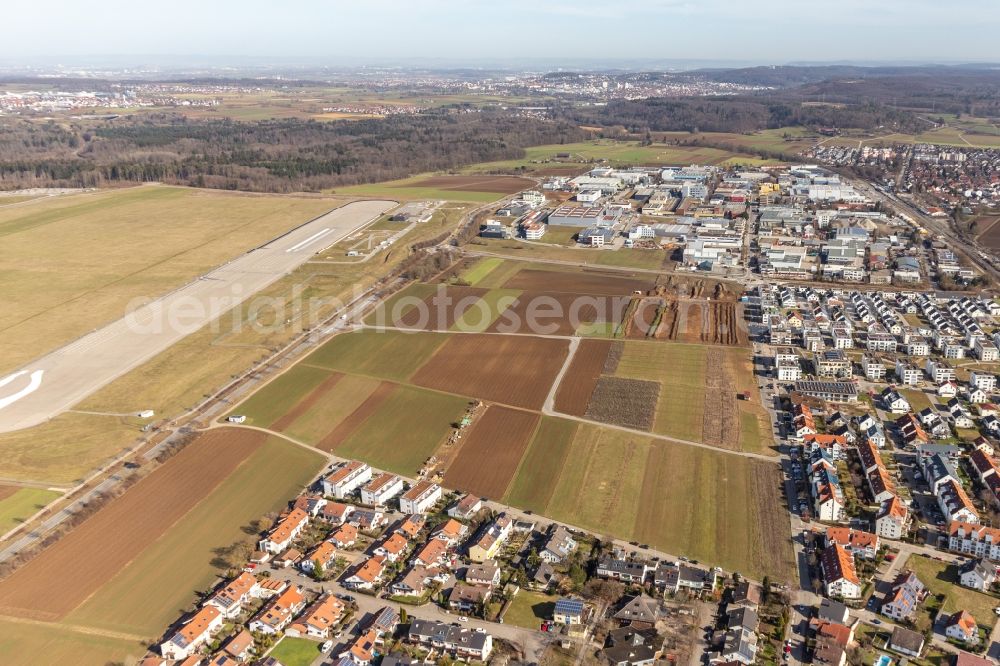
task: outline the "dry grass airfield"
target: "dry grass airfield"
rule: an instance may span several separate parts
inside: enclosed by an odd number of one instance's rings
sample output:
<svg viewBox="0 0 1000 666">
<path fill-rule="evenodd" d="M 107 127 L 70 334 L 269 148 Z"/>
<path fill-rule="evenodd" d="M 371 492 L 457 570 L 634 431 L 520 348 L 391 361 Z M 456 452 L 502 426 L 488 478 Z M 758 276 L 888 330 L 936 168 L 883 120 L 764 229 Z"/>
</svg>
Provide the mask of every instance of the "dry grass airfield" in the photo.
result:
<svg viewBox="0 0 1000 666">
<path fill-rule="evenodd" d="M 164 350 L 295 269 L 319 251 L 343 238 L 396 205 L 390 201 L 357 201 L 329 211 L 336 202 L 305 199 L 322 205 L 327 213 L 303 225 L 312 215 L 302 215 L 294 230 L 199 277 L 193 281 L 37 360 L 29 362 L 16 371 L 0 378 L 0 432 L 19 430 L 43 423 L 77 403 L 95 391 Z M 4 224 L 0 219 L 0 236 L 15 237 L 49 223 L 44 215 L 34 221 Z M 166 223 L 161 230 L 141 230 L 151 235 L 146 241 L 156 245 L 158 233 L 168 238 L 174 234 L 173 225 Z M 122 267 L 112 258 L 106 267 L 109 280 L 123 271 Z M 224 245 L 218 250 L 228 252 L 228 258 L 247 248 L 210 240 Z M 282 198 L 240 197 L 236 203 L 247 201 L 286 201 Z M 102 234 L 101 245 L 116 246 L 114 235 Z M 114 224 L 116 211 L 108 211 L 108 224 Z M 156 296 L 165 292 L 160 288 L 144 293 Z M 297 223 L 289 223 L 277 232 L 282 233 Z M 124 314 L 124 304 L 119 303 L 118 315 Z M 4 237 L 4 255 L 9 250 Z M 131 239 L 123 238 L 126 245 Z"/>
</svg>

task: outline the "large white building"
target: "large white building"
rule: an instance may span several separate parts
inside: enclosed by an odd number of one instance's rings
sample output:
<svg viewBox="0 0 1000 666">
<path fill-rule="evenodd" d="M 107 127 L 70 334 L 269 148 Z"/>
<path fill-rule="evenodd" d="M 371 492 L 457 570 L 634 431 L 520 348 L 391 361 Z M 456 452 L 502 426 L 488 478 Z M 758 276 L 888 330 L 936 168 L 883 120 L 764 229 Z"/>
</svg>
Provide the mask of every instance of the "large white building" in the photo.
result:
<svg viewBox="0 0 1000 666">
<path fill-rule="evenodd" d="M 360 461 L 349 461 L 341 465 L 321 481 L 325 495 L 342 499 L 350 494 L 372 479 L 372 470 L 370 466 Z"/>
<path fill-rule="evenodd" d="M 442 490 L 440 486 L 429 481 L 424 480 L 418 482 L 401 496 L 399 502 L 401 512 L 416 514 L 423 513 L 433 507 L 442 496 Z"/>
</svg>

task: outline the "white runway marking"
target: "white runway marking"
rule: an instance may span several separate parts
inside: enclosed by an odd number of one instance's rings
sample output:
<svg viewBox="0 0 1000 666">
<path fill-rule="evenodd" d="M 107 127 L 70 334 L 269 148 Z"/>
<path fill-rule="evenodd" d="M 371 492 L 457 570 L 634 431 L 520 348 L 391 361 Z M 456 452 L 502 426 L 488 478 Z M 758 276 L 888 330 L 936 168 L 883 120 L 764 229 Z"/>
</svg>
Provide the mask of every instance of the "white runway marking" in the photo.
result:
<svg viewBox="0 0 1000 666">
<path fill-rule="evenodd" d="M 37 370 L 31 373 L 28 386 L 9 396 L 0 399 L 0 410 L 16 402 L 26 396 L 34 392 L 41 386 L 44 370 Z M 27 371 L 19 371 L 7 377 L 0 381 L 0 389 L 9 384 L 19 377 L 27 374 Z"/>
<path fill-rule="evenodd" d="M 331 232 L 331 228 L 326 228 L 291 247 L 285 250 L 289 253 L 298 251 Z"/>
</svg>

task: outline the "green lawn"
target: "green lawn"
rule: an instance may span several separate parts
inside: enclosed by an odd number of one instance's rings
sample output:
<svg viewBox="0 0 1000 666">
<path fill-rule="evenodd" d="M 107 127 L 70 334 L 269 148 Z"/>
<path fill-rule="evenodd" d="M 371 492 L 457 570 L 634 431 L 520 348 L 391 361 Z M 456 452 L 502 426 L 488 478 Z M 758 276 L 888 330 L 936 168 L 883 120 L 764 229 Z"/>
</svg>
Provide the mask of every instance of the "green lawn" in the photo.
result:
<svg viewBox="0 0 1000 666">
<path fill-rule="evenodd" d="M 140 643 L 73 631 L 56 624 L 26 623 L 0 618 L 0 660 L 6 666 L 37 666 L 42 663 L 51 664 L 72 664 L 76 666 L 106 666 L 111 663 L 138 663 L 147 650 L 146 646 Z"/>
<path fill-rule="evenodd" d="M 448 337 L 437 333 L 362 329 L 357 331 L 343 333 L 335 337 L 305 359 L 304 364 L 350 373 L 398 381 L 405 381 L 430 358 Z"/>
<path fill-rule="evenodd" d="M 919 555 L 911 555 L 905 565 L 914 571 L 918 577 L 933 595 L 943 594 L 945 599 L 940 612 L 953 613 L 960 609 L 964 609 L 974 616 L 980 626 L 992 628 L 997 619 L 992 609 L 1000 604 L 1000 598 L 959 586 L 956 566 Z"/>
<path fill-rule="evenodd" d="M 930 399 L 922 390 L 916 389 L 903 389 L 898 392 L 910 403 L 912 411 L 917 412 L 932 406 Z"/>
<path fill-rule="evenodd" d="M 449 431 L 451 424 L 459 419 L 469 403 L 466 398 L 400 385 L 363 424 L 336 448 L 336 453 L 341 456 L 363 460 L 377 467 L 410 476 L 416 473 L 428 457 L 432 455 Z"/>
<path fill-rule="evenodd" d="M 323 456 L 276 438 L 270 438 L 226 479 L 154 543 L 66 618 L 66 622 L 151 637 L 159 635 L 195 598 L 195 592 L 207 589 L 221 572 L 212 563 L 217 548 L 253 538 L 240 528 L 269 512 L 278 511 L 309 482 L 325 461 Z"/>
<path fill-rule="evenodd" d="M 558 597 L 534 592 L 522 588 L 513 599 L 504 616 L 504 623 L 530 629 L 537 630 L 542 621 L 552 619 L 552 613 Z"/>
<path fill-rule="evenodd" d="M 473 306 L 466 310 L 458 320 L 451 326 L 450 330 L 462 332 L 482 332 L 488 329 L 493 323 L 517 298 L 521 294 L 521 290 L 507 289 L 493 289 L 488 292 Z"/>
<path fill-rule="evenodd" d="M 290 637 L 285 637 L 270 651 L 269 656 L 274 657 L 284 666 L 310 666 L 316 658 L 320 656 L 320 643 L 309 639 Z"/>
<path fill-rule="evenodd" d="M 511 504 L 541 512 L 547 507 L 555 490 L 555 481 L 562 470 L 577 430 L 578 424 L 573 421 L 551 417 L 543 417 L 533 439 L 523 457 L 520 466 L 508 491 L 505 501 Z"/>
<path fill-rule="evenodd" d="M 480 258 L 469 268 L 460 274 L 460 278 L 472 286 L 476 286 L 480 282 L 504 261 L 499 258 Z"/>
<path fill-rule="evenodd" d="M 5 533 L 36 513 L 46 505 L 61 496 L 60 492 L 34 488 L 21 488 L 5 499 L 0 500 L 0 534 Z"/>
<path fill-rule="evenodd" d="M 230 414 L 246 415 L 246 424 L 261 427 L 268 427 L 280 418 L 331 375 L 329 371 L 303 364 L 297 364 L 283 373 L 230 412 Z"/>
<path fill-rule="evenodd" d="M 513 240 L 485 239 L 478 238 L 466 248 L 470 251 L 480 250 L 506 256 L 516 260 L 551 260 L 566 261 L 584 265 L 608 266 L 626 268 L 661 269 L 667 259 L 665 251 L 655 250 L 627 249 L 616 250 L 579 247 L 565 247 Z M 488 286 L 482 283 L 477 286 Z"/>
<path fill-rule="evenodd" d="M 586 227 L 580 227 L 557 225 L 547 225 L 546 231 L 541 240 L 536 242 L 560 245 L 565 246 L 573 246 L 576 241 L 576 237 L 579 232 L 583 231 Z"/>
</svg>

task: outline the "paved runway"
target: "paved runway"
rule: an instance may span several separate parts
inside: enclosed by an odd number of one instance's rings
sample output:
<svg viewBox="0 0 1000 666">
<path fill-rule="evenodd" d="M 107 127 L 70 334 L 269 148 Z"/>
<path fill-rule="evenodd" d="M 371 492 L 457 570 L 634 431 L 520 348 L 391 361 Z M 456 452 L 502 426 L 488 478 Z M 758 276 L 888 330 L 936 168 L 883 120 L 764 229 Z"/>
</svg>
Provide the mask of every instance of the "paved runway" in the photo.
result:
<svg viewBox="0 0 1000 666">
<path fill-rule="evenodd" d="M 332 245 L 395 206 L 392 201 L 357 201 L 336 209 L 218 268 L 183 287 L 138 308 L 120 319 L 73 342 L 0 379 L 0 432 L 8 432 L 38 425 L 67 410 L 104 386 L 155 356 L 297 268 L 318 252 Z"/>
</svg>

